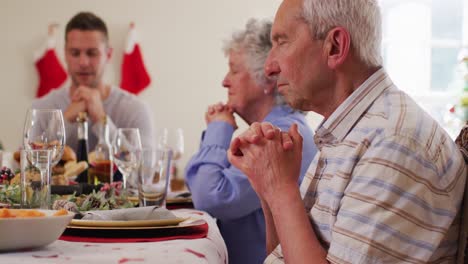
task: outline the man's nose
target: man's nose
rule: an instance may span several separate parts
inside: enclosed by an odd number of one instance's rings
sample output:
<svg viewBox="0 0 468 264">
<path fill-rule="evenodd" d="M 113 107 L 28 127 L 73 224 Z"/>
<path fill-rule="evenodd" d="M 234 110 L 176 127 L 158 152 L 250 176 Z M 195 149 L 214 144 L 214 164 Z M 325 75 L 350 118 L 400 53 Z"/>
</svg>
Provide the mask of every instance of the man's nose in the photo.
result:
<svg viewBox="0 0 468 264">
<path fill-rule="evenodd" d="M 272 58 L 271 53 L 270 53 L 265 63 L 264 68 L 265 75 L 271 77 L 278 75 L 280 72 L 281 71 L 277 61 Z"/>
<path fill-rule="evenodd" d="M 84 65 L 85 66 L 89 64 L 89 57 L 87 55 L 81 54 L 79 57 L 79 61 L 80 65 Z"/>
<path fill-rule="evenodd" d="M 226 75 L 223 80 L 222 82 L 222 86 L 226 88 L 229 88 L 231 85 L 230 81 L 227 76 L 228 75 Z"/>
</svg>

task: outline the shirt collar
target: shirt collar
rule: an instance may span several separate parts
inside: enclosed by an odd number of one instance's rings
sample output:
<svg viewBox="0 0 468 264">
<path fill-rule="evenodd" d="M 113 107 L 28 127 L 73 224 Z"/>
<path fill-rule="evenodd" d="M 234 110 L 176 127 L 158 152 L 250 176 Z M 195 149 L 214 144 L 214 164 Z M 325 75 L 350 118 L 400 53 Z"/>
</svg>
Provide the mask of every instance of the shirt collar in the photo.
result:
<svg viewBox="0 0 468 264">
<path fill-rule="evenodd" d="M 314 140 L 319 150 L 324 144 L 342 141 L 351 129 L 369 107 L 377 98 L 381 93 L 393 84 L 383 67 L 373 74 L 352 93 L 332 114 L 327 120 L 325 120 L 319 125 L 314 137 Z"/>
</svg>

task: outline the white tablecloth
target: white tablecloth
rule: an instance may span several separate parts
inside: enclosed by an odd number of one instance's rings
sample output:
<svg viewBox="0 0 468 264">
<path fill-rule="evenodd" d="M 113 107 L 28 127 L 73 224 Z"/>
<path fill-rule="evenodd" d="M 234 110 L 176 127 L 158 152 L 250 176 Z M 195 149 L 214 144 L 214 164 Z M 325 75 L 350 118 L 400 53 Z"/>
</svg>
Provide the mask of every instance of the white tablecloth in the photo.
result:
<svg viewBox="0 0 468 264">
<path fill-rule="evenodd" d="M 214 219 L 206 213 L 191 209 L 179 209 L 173 211 L 177 216 L 184 217 L 200 218 L 205 220 L 209 226 L 207 237 L 200 239 L 183 239 L 155 242 L 133 243 L 92 243 L 70 242 L 58 240 L 51 244 L 43 248 L 24 252 L 0 253 L 0 263 L 4 264 L 17 263 L 87 263 L 85 264 L 97 263 L 101 264 L 108 263 L 114 263 L 118 264 L 129 263 L 157 263 L 172 264 L 188 263 L 192 264 L 203 263 L 227 263 L 227 249 Z"/>
</svg>

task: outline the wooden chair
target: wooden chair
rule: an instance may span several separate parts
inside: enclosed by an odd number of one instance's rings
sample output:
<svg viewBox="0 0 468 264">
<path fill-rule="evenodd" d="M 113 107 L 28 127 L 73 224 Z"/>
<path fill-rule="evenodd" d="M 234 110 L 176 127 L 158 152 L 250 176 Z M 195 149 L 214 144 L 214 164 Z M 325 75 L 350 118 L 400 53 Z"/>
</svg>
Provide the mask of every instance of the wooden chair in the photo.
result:
<svg viewBox="0 0 468 264">
<path fill-rule="evenodd" d="M 467 249 L 468 235 L 468 193 L 467 195 L 468 187 L 468 177 L 465 184 L 465 192 L 461 209 L 461 214 L 459 240 L 458 246 L 457 261 L 458 264 L 468 263 Z M 462 153 L 466 163 L 468 166 L 468 122 L 463 128 L 455 141 L 459 148 Z"/>
</svg>

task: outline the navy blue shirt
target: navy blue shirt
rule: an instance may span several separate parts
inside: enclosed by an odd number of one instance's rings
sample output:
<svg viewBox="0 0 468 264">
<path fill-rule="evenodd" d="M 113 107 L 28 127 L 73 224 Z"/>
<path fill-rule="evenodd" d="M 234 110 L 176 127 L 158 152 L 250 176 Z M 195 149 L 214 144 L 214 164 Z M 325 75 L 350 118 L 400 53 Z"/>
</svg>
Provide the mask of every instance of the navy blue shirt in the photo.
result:
<svg viewBox="0 0 468 264">
<path fill-rule="evenodd" d="M 206 211 L 216 218 L 219 228 L 227 246 L 230 264 L 255 264 L 262 263 L 266 257 L 266 234 L 264 217 L 259 199 L 249 182 L 247 177 L 238 169 L 230 164 L 227 158 L 227 153 L 235 128 L 226 122 L 216 121 L 210 123 L 204 133 L 199 151 L 190 160 L 186 168 L 186 181 L 191 192 L 195 208 Z M 296 123 L 303 138 L 303 148 L 300 179 L 300 183 L 317 151 L 313 139 L 313 133 L 307 124 L 304 115 L 298 112 L 294 112 L 288 105 L 275 106 L 263 121 L 272 123 L 283 131 L 288 131 L 292 124 Z"/>
</svg>

